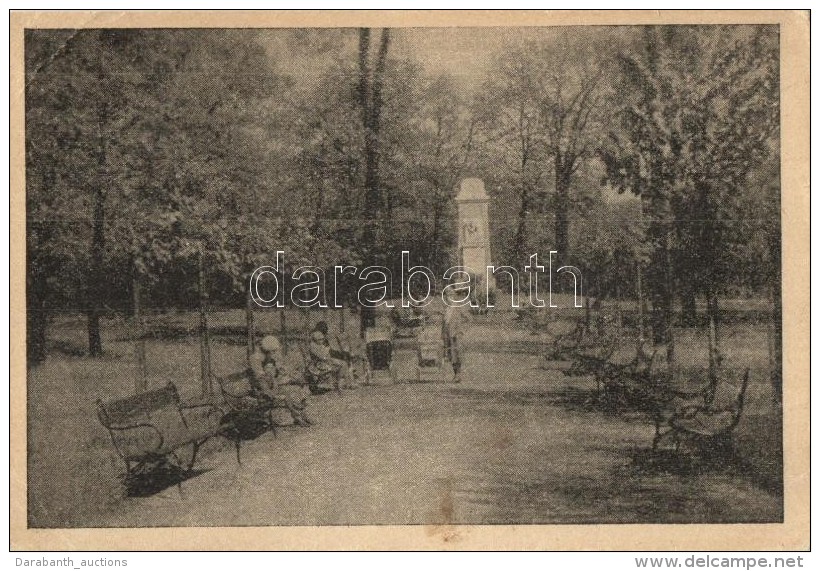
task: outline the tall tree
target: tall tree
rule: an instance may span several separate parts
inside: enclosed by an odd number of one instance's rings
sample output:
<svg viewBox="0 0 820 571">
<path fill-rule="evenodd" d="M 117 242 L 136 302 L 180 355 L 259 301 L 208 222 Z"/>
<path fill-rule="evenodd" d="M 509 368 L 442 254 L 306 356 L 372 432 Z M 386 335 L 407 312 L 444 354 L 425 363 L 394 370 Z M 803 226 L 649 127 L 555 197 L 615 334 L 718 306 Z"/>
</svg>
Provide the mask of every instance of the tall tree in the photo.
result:
<svg viewBox="0 0 820 571">
<path fill-rule="evenodd" d="M 714 378 L 720 359 L 718 343 L 719 310 L 718 297 L 723 281 L 731 271 L 729 245 L 741 238 L 728 221 L 738 218 L 738 200 L 751 173 L 765 161 L 777 123 L 777 67 L 776 38 L 771 27 L 647 27 L 638 47 L 619 56 L 623 98 L 618 110 L 618 122 L 602 152 L 609 178 L 623 190 L 628 189 L 641 196 L 649 225 L 647 234 L 652 252 L 648 278 L 652 290 L 655 339 L 667 342 L 667 362 L 674 363 L 674 339 L 672 333 L 672 313 L 675 276 L 694 281 L 706 297 L 710 322 L 710 370 Z M 682 268 L 673 266 L 675 249 L 690 248 L 694 254 Z"/>
<path fill-rule="evenodd" d="M 370 30 L 363 27 L 360 31 L 359 50 L 359 101 L 361 108 L 364 137 L 365 177 L 365 208 L 375 221 L 379 221 L 381 216 L 387 210 L 380 182 L 380 137 L 383 102 L 384 77 L 390 40 L 390 28 L 383 28 L 374 65 L 370 61 Z"/>
<path fill-rule="evenodd" d="M 559 264 L 568 263 L 571 257 L 570 226 L 571 187 L 574 177 L 585 160 L 594 152 L 599 131 L 601 97 L 599 84 L 602 74 L 598 64 L 589 63 L 587 56 L 568 43 L 560 48 L 552 47 L 543 47 L 537 52 L 545 73 L 539 77 L 540 102 L 544 124 L 544 138 L 554 177 L 555 247 Z"/>
<path fill-rule="evenodd" d="M 359 34 L 359 89 L 358 93 L 364 132 L 364 146 L 363 150 L 365 166 L 364 185 L 365 189 L 364 214 L 371 219 L 364 227 L 363 242 L 371 248 L 368 257 L 372 263 L 376 263 L 376 243 L 383 235 L 383 214 L 389 211 L 385 203 L 380 181 L 380 136 L 383 99 L 382 95 L 384 76 L 390 42 L 390 28 L 383 28 L 374 66 L 370 62 L 370 28 L 361 28 Z M 370 308 L 364 307 L 361 312 L 360 332 L 363 337 L 366 328 L 373 324 L 375 318 Z"/>
<path fill-rule="evenodd" d="M 438 75 L 423 81 L 417 95 L 420 105 L 417 113 L 408 123 L 401 139 L 413 146 L 404 158 L 405 179 L 409 181 L 416 179 L 418 186 L 415 195 L 414 210 L 427 220 L 426 230 L 422 240 L 428 245 L 424 252 L 430 267 L 443 271 L 451 262 L 446 254 L 454 238 L 453 192 L 466 170 L 472 166 L 476 119 L 470 115 L 452 76 Z"/>
<path fill-rule="evenodd" d="M 241 252 L 230 249 L 229 237 L 248 227 L 242 214 L 261 207 L 247 190 L 266 188 L 266 132 L 259 118 L 276 85 L 267 54 L 250 36 L 233 31 L 147 30 L 84 30 L 59 39 L 52 57 L 38 57 L 40 44 L 51 44 L 51 33 L 40 31 L 26 39 L 33 48 L 28 67 L 27 172 L 30 228 L 58 228 L 63 221 L 74 233 L 50 233 L 47 240 L 38 231 L 29 232 L 31 247 L 28 267 L 34 307 L 41 305 L 39 284 L 50 284 L 61 264 L 52 261 L 68 241 L 87 240 L 86 256 L 78 256 L 76 246 L 72 244 L 74 274 L 82 292 L 88 321 L 89 354 L 98 355 L 102 350 L 99 323 L 105 301 L 121 293 L 102 267 L 125 264 L 134 281 L 149 281 L 157 267 L 172 264 L 177 256 L 185 257 L 189 239 L 207 240 L 211 266 L 239 282 Z M 42 206 L 56 203 L 71 206 L 54 215 Z M 41 342 L 44 329 L 42 319 L 31 330 Z"/>
<path fill-rule="evenodd" d="M 108 239 L 108 202 L 123 171 L 123 158 L 117 147 L 119 139 L 131 135 L 139 116 L 133 108 L 134 97 L 144 86 L 144 77 L 137 72 L 141 62 L 144 34 L 137 30 L 82 30 L 69 35 L 48 58 L 32 63 L 27 76 L 27 104 L 31 120 L 27 122 L 29 153 L 28 171 L 34 182 L 39 180 L 38 172 L 48 171 L 52 187 L 28 188 L 33 197 L 48 195 L 58 188 L 87 204 L 89 234 L 84 233 L 82 217 L 73 221 L 75 231 L 88 237 L 88 246 L 83 271 L 83 304 L 87 319 L 89 353 L 93 356 L 101 355 L 100 315 L 108 293 L 104 259 L 111 246 Z M 57 141 L 56 151 L 41 162 L 33 161 L 37 150 L 48 147 L 51 137 Z M 29 47 L 41 42 L 48 43 L 49 37 L 30 34 L 27 39 Z M 71 217 L 75 211 L 61 214 L 61 218 Z M 59 248 L 55 244 L 40 244 L 46 248 Z M 30 263 L 31 272 L 39 271 Z"/>
<path fill-rule="evenodd" d="M 490 72 L 476 107 L 489 144 L 508 157 L 508 167 L 516 180 L 518 203 L 514 237 L 514 258 L 521 260 L 526 256 L 529 232 L 528 221 L 532 214 L 541 214 L 551 209 L 554 216 L 554 241 L 552 245 L 558 252 L 559 262 L 568 262 L 570 255 L 570 220 L 573 203 L 572 187 L 574 178 L 586 160 L 594 153 L 600 125 L 601 72 L 599 65 L 592 63 L 590 49 L 565 37 L 560 42 L 530 41 L 519 47 L 504 50 Z"/>
<path fill-rule="evenodd" d="M 505 51 L 499 55 L 473 105 L 473 112 L 478 126 L 482 146 L 487 153 L 496 155 L 496 160 L 513 189 L 516 197 L 515 218 L 510 255 L 512 265 L 524 265 L 529 249 L 529 226 L 530 218 L 547 193 L 544 187 L 547 159 L 547 150 L 545 144 L 543 108 L 540 99 L 539 80 L 542 72 L 537 59 L 531 57 L 527 50 L 521 49 Z"/>
</svg>

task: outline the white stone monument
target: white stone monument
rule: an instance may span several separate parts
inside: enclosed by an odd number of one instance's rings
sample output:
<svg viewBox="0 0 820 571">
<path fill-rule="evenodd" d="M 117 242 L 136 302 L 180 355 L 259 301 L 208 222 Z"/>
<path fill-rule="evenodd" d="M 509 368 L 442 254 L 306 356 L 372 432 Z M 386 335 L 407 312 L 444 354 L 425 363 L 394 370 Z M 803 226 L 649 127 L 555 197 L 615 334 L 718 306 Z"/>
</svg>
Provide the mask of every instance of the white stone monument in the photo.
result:
<svg viewBox="0 0 820 571">
<path fill-rule="evenodd" d="M 483 284 L 487 272 L 486 267 L 491 264 L 488 206 L 489 202 L 489 197 L 486 193 L 482 179 L 468 178 L 461 182 L 460 190 L 455 199 L 458 207 L 458 243 L 459 263 L 475 272 Z M 491 276 L 489 286 L 494 287 L 494 280 Z"/>
</svg>

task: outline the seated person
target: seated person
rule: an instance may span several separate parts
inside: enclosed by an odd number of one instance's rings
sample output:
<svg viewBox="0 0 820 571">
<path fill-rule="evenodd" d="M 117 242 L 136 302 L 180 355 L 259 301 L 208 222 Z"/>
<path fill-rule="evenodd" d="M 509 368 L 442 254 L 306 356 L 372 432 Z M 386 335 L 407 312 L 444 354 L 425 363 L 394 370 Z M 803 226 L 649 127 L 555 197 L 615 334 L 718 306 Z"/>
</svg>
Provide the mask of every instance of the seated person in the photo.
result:
<svg viewBox="0 0 820 571">
<path fill-rule="evenodd" d="M 283 402 L 290 412 L 295 424 L 309 427 L 312 423 L 305 413 L 306 403 L 306 394 L 304 386 L 298 381 L 299 376 L 291 374 L 285 369 L 280 343 L 275 336 L 269 335 L 263 338 L 249 359 L 250 377 L 257 397 L 261 399 L 276 400 Z"/>
<path fill-rule="evenodd" d="M 311 359 L 310 372 L 316 375 L 333 372 L 340 385 L 343 376 L 347 381 L 348 385 L 352 385 L 350 364 L 352 360 L 352 356 L 350 352 L 341 348 L 337 349 L 331 348 L 328 332 L 327 322 L 319 321 L 312 331 L 310 337 L 309 351 Z"/>
</svg>

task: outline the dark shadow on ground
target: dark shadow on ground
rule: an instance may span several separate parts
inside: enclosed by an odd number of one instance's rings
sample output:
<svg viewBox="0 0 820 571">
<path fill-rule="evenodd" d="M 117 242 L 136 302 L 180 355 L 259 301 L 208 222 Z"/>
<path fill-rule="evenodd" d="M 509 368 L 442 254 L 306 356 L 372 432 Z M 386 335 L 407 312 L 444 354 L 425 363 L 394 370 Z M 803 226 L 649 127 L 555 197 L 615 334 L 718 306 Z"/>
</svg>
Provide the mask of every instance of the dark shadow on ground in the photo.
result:
<svg viewBox="0 0 820 571">
<path fill-rule="evenodd" d="M 50 340 L 48 343 L 48 348 L 49 352 L 56 352 L 71 357 L 84 357 L 87 355 L 87 351 L 85 347 L 78 344 L 62 340 Z"/>
<path fill-rule="evenodd" d="M 182 485 L 185 481 L 210 471 L 210 469 L 196 469 L 187 471 L 180 467 L 170 463 L 163 463 L 149 467 L 128 477 L 125 483 L 126 497 L 149 497 L 157 494 L 171 487 Z"/>
<path fill-rule="evenodd" d="M 768 492 L 782 496 L 783 492 L 782 470 L 762 471 L 758 470 L 741 453 L 733 443 L 721 452 L 707 450 L 703 451 L 684 447 L 678 451 L 668 448 L 653 450 L 649 447 L 636 450 L 632 456 L 632 470 L 637 475 L 651 475 L 670 474 L 684 476 L 698 476 L 706 474 L 722 474 L 747 480 Z M 772 477 L 776 474 L 782 474 L 778 477 Z"/>
</svg>

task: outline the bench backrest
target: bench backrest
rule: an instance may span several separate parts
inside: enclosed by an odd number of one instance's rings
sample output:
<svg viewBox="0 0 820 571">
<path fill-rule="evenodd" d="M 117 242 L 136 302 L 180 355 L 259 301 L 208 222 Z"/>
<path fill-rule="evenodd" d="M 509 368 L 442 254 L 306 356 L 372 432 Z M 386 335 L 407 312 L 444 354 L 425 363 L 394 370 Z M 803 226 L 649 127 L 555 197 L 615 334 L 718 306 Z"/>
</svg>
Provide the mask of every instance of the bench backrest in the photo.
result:
<svg viewBox="0 0 820 571">
<path fill-rule="evenodd" d="M 227 399 L 234 398 L 242 398 L 253 394 L 254 389 L 249 370 L 228 375 L 223 377 L 215 376 L 220 388 L 223 397 Z"/>
<path fill-rule="evenodd" d="M 132 396 L 104 403 L 100 400 L 97 401 L 97 412 L 99 420 L 104 426 L 133 424 L 135 422 L 150 416 L 152 412 L 171 407 L 179 410 L 180 402 L 178 391 L 172 382 L 165 387 L 148 391 Z"/>
<path fill-rule="evenodd" d="M 653 350 L 651 354 L 646 352 L 643 347 L 643 344 L 639 348 L 635 358 L 633 371 L 635 375 L 651 376 L 653 365 L 658 350 Z"/>
<path fill-rule="evenodd" d="M 737 413 L 742 411 L 749 380 L 749 369 L 747 368 L 741 382 L 739 387 L 735 384 L 722 379 L 717 384 L 709 402 L 709 408 L 715 410 L 731 411 Z"/>
</svg>

